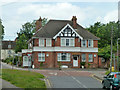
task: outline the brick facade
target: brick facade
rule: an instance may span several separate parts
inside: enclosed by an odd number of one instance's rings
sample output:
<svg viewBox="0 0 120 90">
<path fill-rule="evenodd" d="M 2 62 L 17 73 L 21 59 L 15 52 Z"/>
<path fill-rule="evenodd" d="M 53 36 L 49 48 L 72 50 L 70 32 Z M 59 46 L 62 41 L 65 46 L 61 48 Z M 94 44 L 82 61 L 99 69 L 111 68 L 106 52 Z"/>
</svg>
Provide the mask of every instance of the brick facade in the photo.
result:
<svg viewBox="0 0 120 90">
<path fill-rule="evenodd" d="M 39 67 L 46 68 L 58 68 L 59 67 L 59 63 L 61 63 L 61 65 L 66 65 L 70 68 L 81 68 L 80 62 L 81 63 L 82 62 L 81 59 L 82 57 L 80 56 L 84 53 L 80 53 L 66 52 L 42 52 L 42 53 L 45 53 L 45 61 L 43 62 L 38 61 L 38 53 L 41 53 L 41 52 L 37 52 L 33 52 L 33 57 L 34 63 L 33 63 L 35 66 L 35 68 L 41 68 Z M 85 67 L 88 68 L 88 67 L 91 68 L 97 68 L 98 66 L 98 58 L 97 53 L 88 53 L 84 52 L 85 55 L 86 53 L 86 63 Z M 58 61 L 57 53 L 70 53 L 70 61 Z M 79 55 L 78 58 L 78 67 L 73 67 L 73 55 Z M 88 54 L 92 54 L 93 55 L 93 62 L 89 62 L 88 59 Z M 41 65 L 40 67 L 40 63 L 43 63 L 42 67 Z M 90 65 L 91 66 L 88 66 L 88 62 Z M 96 56 L 95 58 L 94 56 L 95 54 Z M 47 56 L 48 53 L 49 56 Z"/>
<path fill-rule="evenodd" d="M 62 62 L 64 61 L 60 62 L 62 65 L 66 65 L 71 68 L 81 68 L 80 62 L 81 64 L 81 57 L 82 59 L 81 55 L 84 54 L 86 54 L 86 63 L 85 67 L 88 68 L 88 67 L 91 68 L 95 68 L 99 66 L 97 65 L 101 62 L 98 62 L 98 57 L 97 53 L 89 52 L 50 52 L 46 51 L 42 52 L 38 51 L 40 52 L 32 52 L 32 60 L 35 62 L 31 63 L 36 67 L 34 68 L 41 68 L 39 67 L 46 68 L 58 68 L 59 66 L 59 64 L 57 60 L 57 53 L 70 53 L 70 60 L 72 60 L 68 62 L 66 61 Z M 54 41 L 52 38 L 52 46 L 50 47 L 61 47 L 60 43 L 61 43 L 60 37 L 57 37 Z M 73 55 L 79 55 L 78 58 L 78 67 L 73 67 Z M 45 53 L 45 58 L 45 62 L 40 62 L 38 60 L 38 53 Z M 80 38 L 75 38 L 75 47 L 81 47 L 81 40 L 78 39 Z M 34 47 L 39 47 L 39 40 L 40 39 L 36 38 L 34 40 Z M 93 55 L 93 62 L 88 62 L 88 58 L 89 60 L 88 55 L 91 54 Z M 93 47 L 97 47 L 98 40 L 97 42 L 97 40 L 93 40 Z M 46 39 L 44 39 L 44 47 L 46 47 Z M 26 53 L 23 53 L 23 56 L 28 54 L 29 53 L 24 54 Z M 88 39 L 87 41 L 87 45 L 86 49 L 88 46 Z M 46 56 L 47 54 L 50 56 Z M 89 63 L 90 65 L 87 64 Z M 94 56 L 95 54 L 95 58 Z M 42 65 L 40 64 L 42 63 Z"/>
<path fill-rule="evenodd" d="M 77 24 L 77 19 L 74 15 L 71 21 L 63 20 L 50 20 L 43 28 L 41 25 L 42 20 L 40 17 L 40 19 L 36 21 L 36 32 L 33 36 L 31 40 L 29 40 L 29 44 L 31 41 L 33 45 L 32 46 L 32 65 L 34 65 L 36 69 L 37 68 L 58 68 L 60 64 L 62 65 L 66 65 L 71 68 L 81 68 L 82 54 L 85 54 L 86 56 L 86 63 L 85 67 L 88 68 L 88 67 L 93 68 L 97 68 L 99 63 L 98 60 L 98 54 L 97 56 L 98 50 L 98 42 L 99 38 L 98 38 L 86 30 L 81 26 Z M 40 38 L 45 39 L 41 41 L 41 47 L 39 44 L 39 40 Z M 52 39 L 47 42 L 49 45 L 46 46 L 46 39 L 49 39 L 47 38 Z M 90 45 L 90 47 L 88 47 L 88 41 L 90 37 L 91 42 L 89 43 Z M 38 54 L 39 54 L 39 57 L 40 60 L 38 62 Z M 93 60 L 93 62 L 89 62 L 89 60 Z M 58 55 L 60 60 L 58 61 Z M 82 41 L 84 43 L 81 45 Z M 64 55 L 68 55 L 69 56 L 64 56 Z M 44 44 L 43 46 L 43 42 L 44 40 Z M 84 44 L 86 41 L 86 45 Z M 28 53 L 27 50 L 26 53 Z M 85 42 L 83 41 L 86 40 Z M 23 55 L 24 57 L 24 52 Z M 62 61 L 65 60 L 67 61 Z M 61 39 L 62 37 L 62 41 Z M 51 44 L 50 42 L 51 40 Z M 40 55 L 39 53 L 41 53 Z M 45 57 L 45 61 L 44 59 Z M 85 47 L 82 47 L 83 46 Z M 60 55 L 62 56 L 59 56 Z M 94 57 L 91 57 L 92 56 Z"/>
</svg>

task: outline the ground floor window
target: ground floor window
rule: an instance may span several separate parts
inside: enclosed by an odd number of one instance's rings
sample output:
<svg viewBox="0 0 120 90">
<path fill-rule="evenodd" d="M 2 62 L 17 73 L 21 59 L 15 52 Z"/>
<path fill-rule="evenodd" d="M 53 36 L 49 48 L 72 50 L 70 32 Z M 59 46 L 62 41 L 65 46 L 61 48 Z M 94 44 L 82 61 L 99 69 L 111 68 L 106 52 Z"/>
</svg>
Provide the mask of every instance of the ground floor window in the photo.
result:
<svg viewBox="0 0 120 90">
<path fill-rule="evenodd" d="M 38 61 L 45 61 L 45 53 L 38 53 Z"/>
<path fill-rule="evenodd" d="M 89 61 L 88 59 L 89 62 L 93 62 L 93 55 L 91 54 L 89 54 Z"/>
<path fill-rule="evenodd" d="M 85 62 L 86 60 L 86 54 L 82 54 L 82 62 Z"/>
<path fill-rule="evenodd" d="M 57 54 L 58 60 L 59 61 L 70 61 L 70 53 L 59 53 Z"/>
</svg>

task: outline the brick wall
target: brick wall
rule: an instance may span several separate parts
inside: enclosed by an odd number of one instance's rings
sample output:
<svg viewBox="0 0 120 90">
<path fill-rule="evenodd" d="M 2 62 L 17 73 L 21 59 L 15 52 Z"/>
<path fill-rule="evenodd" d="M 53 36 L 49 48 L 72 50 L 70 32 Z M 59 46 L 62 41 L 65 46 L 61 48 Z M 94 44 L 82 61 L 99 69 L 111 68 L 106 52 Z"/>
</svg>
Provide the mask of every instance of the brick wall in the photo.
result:
<svg viewBox="0 0 120 90">
<path fill-rule="evenodd" d="M 35 44 L 32 45 L 36 46 L 39 46 L 39 39 L 37 38 L 35 39 L 33 39 L 33 43 Z"/>
<path fill-rule="evenodd" d="M 61 46 L 61 42 L 60 37 L 58 37 L 54 40 L 53 38 L 52 41 L 52 47 L 57 46 L 55 47 Z M 78 39 L 80 38 L 75 38 L 75 47 L 81 47 L 81 40 Z M 93 47 L 97 48 L 98 46 L 98 40 L 93 40 Z M 37 38 L 35 39 L 34 40 L 34 46 L 39 46 L 39 39 Z M 44 46 L 46 46 L 46 38 L 44 41 Z M 88 46 L 88 39 L 87 41 L 87 48 Z"/>
<path fill-rule="evenodd" d="M 93 40 L 94 44 L 93 43 L 94 47 L 98 47 L 98 40 Z"/>
<path fill-rule="evenodd" d="M 78 60 L 78 67 L 76 67 L 77 68 L 78 68 L 82 67 L 80 65 L 82 57 L 81 58 L 82 53 L 75 52 L 77 53 L 69 52 L 42 52 L 42 53 L 45 53 L 45 62 L 43 62 L 43 64 L 42 68 L 55 68 L 53 67 L 58 68 L 59 66 L 59 62 L 62 64 L 60 65 L 66 65 L 71 68 L 72 68 L 76 68 L 72 66 L 74 65 L 73 64 L 73 57 L 71 56 L 75 55 L 79 55 Z M 88 53 L 84 52 L 85 55 L 86 53 L 86 63 L 85 67 L 88 68 L 88 67 L 91 68 L 97 68 L 98 66 L 98 58 L 97 53 Z M 71 60 L 69 62 L 65 61 L 60 62 L 59 60 L 58 62 L 57 59 L 57 53 L 70 53 L 71 57 L 70 55 Z M 35 65 L 35 68 L 40 68 L 41 67 L 40 64 L 41 62 L 38 61 L 38 53 L 41 53 L 41 52 L 34 52 L 33 54 L 34 62 L 33 64 Z M 89 58 L 88 57 L 89 54 L 93 54 L 93 62 L 89 62 L 88 61 Z M 91 66 L 88 66 L 88 62 L 90 65 Z M 95 55 L 97 56 L 94 56 Z"/>
</svg>

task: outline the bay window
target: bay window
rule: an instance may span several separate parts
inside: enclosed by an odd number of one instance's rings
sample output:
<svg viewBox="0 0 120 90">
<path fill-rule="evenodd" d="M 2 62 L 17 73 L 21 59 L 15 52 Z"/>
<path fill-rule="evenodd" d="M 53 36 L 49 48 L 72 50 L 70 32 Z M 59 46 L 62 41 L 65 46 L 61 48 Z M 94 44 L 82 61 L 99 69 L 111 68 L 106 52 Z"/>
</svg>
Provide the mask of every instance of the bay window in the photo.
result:
<svg viewBox="0 0 120 90">
<path fill-rule="evenodd" d="M 70 53 L 58 53 L 57 55 L 58 61 L 70 61 Z"/>
</svg>

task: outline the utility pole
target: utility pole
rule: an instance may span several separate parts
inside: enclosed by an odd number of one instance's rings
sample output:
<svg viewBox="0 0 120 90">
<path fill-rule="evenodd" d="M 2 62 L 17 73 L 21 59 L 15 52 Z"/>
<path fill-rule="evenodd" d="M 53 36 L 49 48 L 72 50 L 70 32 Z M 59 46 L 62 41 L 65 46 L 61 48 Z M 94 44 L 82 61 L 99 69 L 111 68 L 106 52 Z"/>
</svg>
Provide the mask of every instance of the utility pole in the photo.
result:
<svg viewBox="0 0 120 90">
<path fill-rule="evenodd" d="M 114 72 L 116 70 L 116 66 L 115 59 L 115 53 L 114 55 Z"/>
<path fill-rule="evenodd" d="M 113 33 L 113 27 L 112 25 L 111 34 L 111 54 L 110 67 L 110 73 L 112 70 L 112 45 Z"/>
<path fill-rule="evenodd" d="M 119 59 L 118 52 L 118 42 L 120 39 L 119 37 L 117 40 L 117 71 L 119 71 L 119 62 L 118 57 Z"/>
<path fill-rule="evenodd" d="M 2 23 L 0 18 L 0 60 L 1 62 L 1 55 L 2 51 L 1 53 L 2 49 Z M 0 64 L 1 64 L 2 63 L 0 63 Z"/>
</svg>

